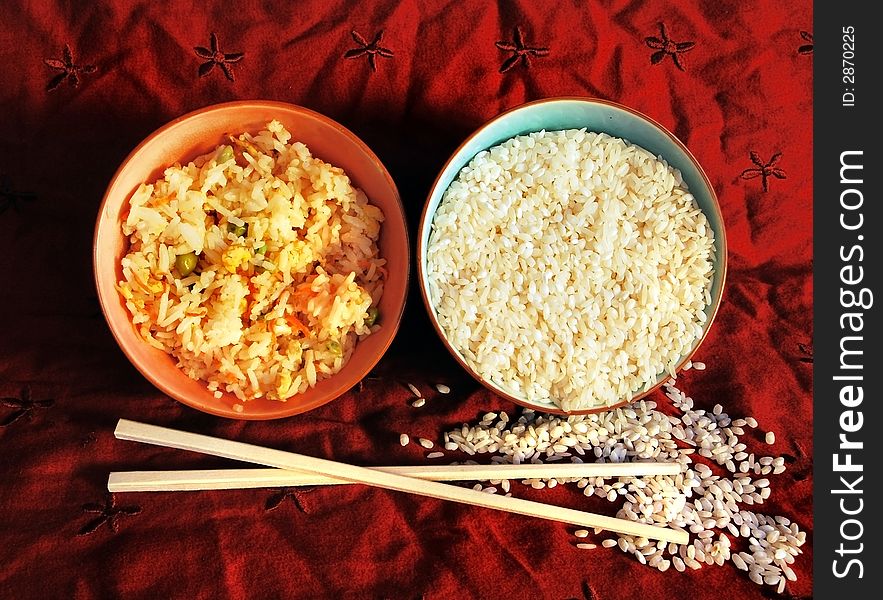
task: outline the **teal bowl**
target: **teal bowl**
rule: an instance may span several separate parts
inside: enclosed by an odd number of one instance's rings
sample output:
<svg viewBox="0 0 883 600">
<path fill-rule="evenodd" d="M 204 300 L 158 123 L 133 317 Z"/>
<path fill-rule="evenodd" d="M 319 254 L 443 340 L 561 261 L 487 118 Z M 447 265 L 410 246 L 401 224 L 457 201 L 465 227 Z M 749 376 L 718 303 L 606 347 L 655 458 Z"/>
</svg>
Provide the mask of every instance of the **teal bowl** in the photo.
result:
<svg viewBox="0 0 883 600">
<path fill-rule="evenodd" d="M 433 219 L 444 193 L 463 167 L 477 154 L 513 137 L 534 132 L 584 128 L 624 139 L 662 157 L 673 167 L 680 171 L 687 186 L 706 216 L 715 236 L 715 266 L 711 291 L 711 301 L 706 308 L 707 317 L 702 334 L 679 362 L 677 369 L 681 370 L 704 340 L 720 305 L 726 277 L 727 263 L 726 235 L 720 206 L 710 181 L 696 159 L 683 143 L 664 127 L 649 117 L 631 108 L 606 100 L 576 97 L 563 97 L 539 100 L 510 109 L 487 122 L 465 140 L 444 165 L 431 188 L 420 221 L 417 243 L 417 266 L 421 296 L 433 326 L 446 348 L 469 374 L 494 393 L 520 405 L 539 411 L 557 414 L 585 414 L 604 411 L 638 400 L 661 386 L 670 376 L 664 371 L 629 398 L 623 398 L 620 403 L 609 406 L 565 412 L 550 401 L 537 402 L 513 395 L 475 372 L 448 340 L 438 321 L 436 312 L 431 302 L 426 271 L 427 247 Z"/>
</svg>

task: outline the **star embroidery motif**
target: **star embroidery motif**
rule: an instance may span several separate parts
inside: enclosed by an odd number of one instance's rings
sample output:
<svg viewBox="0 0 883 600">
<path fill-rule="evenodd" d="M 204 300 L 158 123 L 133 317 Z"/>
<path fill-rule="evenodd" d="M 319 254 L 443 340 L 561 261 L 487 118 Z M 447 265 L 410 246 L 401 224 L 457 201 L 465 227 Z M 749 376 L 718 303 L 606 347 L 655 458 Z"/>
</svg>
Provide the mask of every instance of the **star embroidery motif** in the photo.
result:
<svg viewBox="0 0 883 600">
<path fill-rule="evenodd" d="M 96 442 L 98 438 L 95 432 L 90 432 L 81 439 L 80 443 L 81 447 L 85 448 L 92 444 Z"/>
<path fill-rule="evenodd" d="M 279 507 L 284 501 L 289 499 L 293 501 L 298 510 L 306 514 L 308 512 L 302 502 L 301 495 L 306 492 L 312 491 L 315 487 L 304 487 L 298 488 L 285 487 L 275 490 L 275 493 L 268 498 L 265 503 L 265 511 L 271 511 Z"/>
<path fill-rule="evenodd" d="M 77 536 L 83 536 L 93 533 L 106 523 L 113 533 L 117 532 L 119 528 L 119 520 L 123 517 L 136 515 L 141 512 L 141 506 L 117 506 L 114 495 L 111 493 L 106 495 L 105 502 L 103 505 L 98 503 L 87 503 L 82 506 L 82 511 L 87 514 L 98 514 L 98 516 L 87 523 L 78 531 Z"/>
<path fill-rule="evenodd" d="M 645 44 L 652 49 L 658 50 L 649 56 L 651 64 L 655 65 L 660 63 L 666 56 L 670 56 L 675 64 L 680 70 L 685 71 L 685 61 L 682 54 L 691 51 L 695 46 L 695 42 L 691 41 L 681 42 L 675 42 L 669 38 L 666 27 L 664 23 L 660 23 L 660 37 L 649 36 L 645 38 Z"/>
<path fill-rule="evenodd" d="M 244 52 L 224 53 L 220 50 L 218 38 L 217 34 L 213 32 L 210 35 L 210 48 L 198 46 L 194 48 L 196 55 L 206 61 L 199 66 L 198 72 L 200 77 L 205 77 L 217 66 L 221 69 L 227 79 L 233 83 L 235 79 L 231 64 L 232 65 L 242 60 L 245 56 Z"/>
<path fill-rule="evenodd" d="M 49 92 L 56 90 L 66 79 L 71 87 L 78 87 L 81 74 L 90 74 L 96 71 L 97 67 L 93 65 L 87 65 L 81 66 L 74 64 L 72 51 L 69 45 L 65 43 L 62 59 L 45 59 L 44 64 L 53 69 L 61 72 L 52 78 L 46 86 L 46 91 Z"/>
<path fill-rule="evenodd" d="M 547 47 L 535 47 L 526 45 L 521 27 L 517 25 L 514 30 L 513 41 L 498 41 L 494 44 L 498 49 L 513 53 L 502 64 L 499 69 L 499 73 L 504 73 L 515 67 L 520 62 L 527 69 L 531 64 L 530 57 L 544 57 L 548 55 L 551 50 Z"/>
<path fill-rule="evenodd" d="M 805 55 L 812 54 L 814 50 L 813 34 L 809 32 L 801 30 L 799 33 L 801 38 L 808 43 L 800 46 L 797 50 L 798 54 Z"/>
<path fill-rule="evenodd" d="M 0 398 L 0 404 L 14 409 L 12 413 L 8 414 L 4 420 L 0 423 L 0 427 L 5 427 L 11 425 L 17 421 L 24 417 L 31 419 L 34 410 L 48 408 L 54 405 L 54 400 L 50 399 L 37 401 L 32 400 L 31 391 L 29 387 L 25 387 L 21 393 L 20 398 L 10 397 Z"/>
<path fill-rule="evenodd" d="M 805 363 L 813 363 L 814 359 L 814 354 L 813 347 L 811 343 L 798 343 L 798 347 L 802 355 L 798 360 Z"/>
<path fill-rule="evenodd" d="M 750 168 L 743 171 L 740 176 L 743 179 L 748 180 L 761 176 L 763 193 L 769 191 L 769 178 L 774 177 L 780 179 L 787 179 L 785 171 L 776 166 L 782 155 L 781 151 L 773 154 L 769 161 L 764 162 L 756 152 L 751 151 L 749 155 L 756 168 Z"/>
<path fill-rule="evenodd" d="M 378 55 L 385 58 L 393 58 L 394 54 L 392 50 L 380 45 L 384 34 L 384 30 L 379 31 L 370 43 L 361 35 L 356 31 L 352 29 L 351 36 L 359 47 L 348 50 L 344 55 L 344 58 L 353 59 L 367 55 L 367 59 L 372 71 L 377 71 L 376 58 Z"/>
<path fill-rule="evenodd" d="M 11 182 L 5 177 L 0 177 L 0 215 L 10 208 L 19 213 L 21 203 L 33 201 L 36 197 L 34 193 L 17 191 L 12 186 Z"/>
</svg>

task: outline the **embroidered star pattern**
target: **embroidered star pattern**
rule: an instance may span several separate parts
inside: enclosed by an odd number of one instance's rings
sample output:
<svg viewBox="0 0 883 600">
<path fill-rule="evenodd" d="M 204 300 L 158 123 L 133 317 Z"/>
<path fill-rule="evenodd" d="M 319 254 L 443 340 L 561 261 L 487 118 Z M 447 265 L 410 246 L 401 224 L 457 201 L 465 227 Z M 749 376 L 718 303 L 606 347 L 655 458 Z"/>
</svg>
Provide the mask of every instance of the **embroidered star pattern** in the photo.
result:
<svg viewBox="0 0 883 600">
<path fill-rule="evenodd" d="M 805 363 L 813 363 L 814 359 L 814 353 L 813 346 L 809 343 L 798 343 L 798 348 L 802 355 L 798 360 Z"/>
<path fill-rule="evenodd" d="M 680 42 L 676 42 L 669 38 L 666 27 L 664 23 L 659 23 L 660 37 L 650 36 L 645 38 L 645 44 L 652 49 L 658 50 L 649 56 L 651 64 L 655 65 L 660 63 L 666 56 L 670 56 L 678 69 L 685 71 L 686 64 L 682 54 L 691 51 L 695 46 L 695 42 L 691 41 Z"/>
<path fill-rule="evenodd" d="M 32 399 L 30 387 L 25 387 L 20 394 L 20 398 L 10 397 L 0 398 L 0 404 L 15 410 L 6 416 L 0 424 L 0 427 L 5 427 L 11 425 L 24 417 L 31 419 L 36 409 L 45 409 L 54 405 L 54 400 L 50 399 L 36 401 Z"/>
<path fill-rule="evenodd" d="M 84 536 L 93 533 L 106 524 L 114 534 L 119 530 L 119 522 L 123 517 L 138 515 L 142 510 L 140 506 L 133 505 L 129 506 L 117 506 L 113 493 L 106 495 L 105 501 L 103 505 L 99 503 L 88 503 L 83 505 L 82 511 L 87 514 L 97 514 L 98 516 L 94 518 L 84 525 L 77 533 L 78 536 Z"/>
<path fill-rule="evenodd" d="M 800 46 L 797 50 L 798 54 L 805 55 L 812 54 L 814 50 L 813 34 L 809 32 L 801 30 L 799 33 L 801 38 L 808 43 Z"/>
<path fill-rule="evenodd" d="M 351 36 L 358 46 L 345 52 L 344 58 L 351 59 L 367 56 L 368 62 L 373 72 L 377 70 L 376 57 L 393 58 L 394 54 L 392 50 L 380 45 L 384 34 L 384 30 L 379 31 L 370 43 L 360 34 L 356 30 L 351 30 Z"/>
<path fill-rule="evenodd" d="M 82 439 L 81 437 L 80 443 L 81 447 L 85 448 L 93 444 L 98 440 L 97 436 L 95 432 L 89 432 Z"/>
<path fill-rule="evenodd" d="M 200 77 L 205 77 L 217 66 L 221 69 L 227 79 L 232 82 L 236 79 L 231 65 L 237 63 L 243 59 L 245 55 L 243 52 L 225 53 L 220 50 L 218 36 L 213 31 L 210 35 L 210 48 L 198 46 L 194 48 L 196 55 L 206 61 L 199 66 L 198 72 Z"/>
<path fill-rule="evenodd" d="M 21 203 L 33 201 L 36 197 L 34 193 L 18 191 L 14 189 L 10 180 L 5 177 L 0 177 L 0 215 L 10 208 L 19 213 Z"/>
<path fill-rule="evenodd" d="M 513 41 L 498 41 L 494 44 L 498 49 L 513 53 L 502 64 L 499 69 L 499 73 L 504 73 L 515 67 L 519 62 L 526 68 L 531 67 L 531 57 L 546 57 L 550 52 L 549 47 L 528 46 L 525 41 L 523 33 L 519 25 L 514 28 Z"/>
<path fill-rule="evenodd" d="M 301 495 L 306 492 L 312 491 L 315 487 L 304 487 L 298 488 L 285 487 L 275 490 L 275 493 L 268 498 L 265 503 L 265 511 L 271 511 L 279 507 L 285 501 L 289 499 L 293 501 L 298 510 L 306 514 L 308 512 L 302 502 Z"/>
<path fill-rule="evenodd" d="M 784 170 L 776 166 L 781 158 L 782 154 L 781 152 L 774 153 L 768 162 L 764 162 L 755 151 L 751 151 L 749 155 L 752 162 L 757 167 L 747 169 L 742 172 L 740 178 L 747 180 L 761 177 L 763 193 L 769 191 L 769 178 L 774 177 L 778 179 L 786 179 L 787 176 Z"/>
<path fill-rule="evenodd" d="M 81 66 L 74 63 L 73 53 L 69 45 L 65 43 L 62 59 L 45 59 L 44 63 L 51 68 L 61 72 L 52 78 L 46 86 L 46 91 L 50 92 L 55 90 L 66 80 L 71 87 L 78 87 L 80 82 L 80 75 L 94 73 L 98 68 L 93 65 L 85 65 Z"/>
</svg>

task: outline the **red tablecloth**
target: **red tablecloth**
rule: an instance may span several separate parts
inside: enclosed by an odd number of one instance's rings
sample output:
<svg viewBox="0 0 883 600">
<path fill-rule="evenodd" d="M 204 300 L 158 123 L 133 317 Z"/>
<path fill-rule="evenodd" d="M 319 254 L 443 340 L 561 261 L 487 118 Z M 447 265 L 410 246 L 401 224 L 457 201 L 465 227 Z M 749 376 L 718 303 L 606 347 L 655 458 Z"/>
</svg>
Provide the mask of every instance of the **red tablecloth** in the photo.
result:
<svg viewBox="0 0 883 600">
<path fill-rule="evenodd" d="M 529 100 L 558 95 L 594 95 L 630 105 L 665 124 L 693 150 L 719 193 L 730 243 L 729 282 L 717 321 L 699 356 L 710 368 L 683 376 L 683 385 L 702 407 L 721 402 L 732 415 L 753 415 L 779 438 L 773 451 L 787 457 L 789 470 L 773 479 L 773 496 L 759 511 L 789 516 L 811 533 L 811 312 L 812 7 L 809 1 L 413 2 L 207 2 L 9 2 L 0 5 L 0 273 L 0 565 L 0 598 L 245 598 L 339 597 L 430 598 L 750 598 L 768 594 L 731 565 L 684 573 L 655 571 L 616 550 L 578 550 L 564 525 L 356 486 L 287 493 L 274 490 L 116 495 L 111 502 L 104 490 L 109 470 L 214 467 L 227 462 L 114 440 L 115 420 L 124 417 L 366 465 L 422 463 L 418 446 L 399 447 L 399 432 L 437 439 L 442 431 L 493 409 L 517 410 L 467 378 L 436 340 L 413 287 L 400 336 L 364 387 L 306 415 L 275 422 L 236 422 L 200 414 L 160 394 L 131 367 L 110 336 L 95 300 L 90 255 L 93 223 L 104 188 L 124 156 L 148 133 L 172 118 L 204 105 L 233 99 L 262 98 L 292 102 L 323 112 L 356 131 L 388 165 L 399 186 L 412 228 L 439 166 L 468 133 L 502 110 Z M 517 496 L 612 513 L 611 505 L 587 502 L 574 486 L 535 492 L 516 485 Z M 455 390 L 414 410 L 402 381 L 421 385 L 443 379 Z M 811 535 L 785 595 L 811 595 Z M 522 61 L 494 43 L 513 42 L 518 27 L 525 47 L 548 48 Z M 381 46 L 389 52 L 367 53 L 347 59 L 347 50 Z M 211 47 L 213 34 L 220 53 L 204 59 L 193 47 Z"/>
</svg>

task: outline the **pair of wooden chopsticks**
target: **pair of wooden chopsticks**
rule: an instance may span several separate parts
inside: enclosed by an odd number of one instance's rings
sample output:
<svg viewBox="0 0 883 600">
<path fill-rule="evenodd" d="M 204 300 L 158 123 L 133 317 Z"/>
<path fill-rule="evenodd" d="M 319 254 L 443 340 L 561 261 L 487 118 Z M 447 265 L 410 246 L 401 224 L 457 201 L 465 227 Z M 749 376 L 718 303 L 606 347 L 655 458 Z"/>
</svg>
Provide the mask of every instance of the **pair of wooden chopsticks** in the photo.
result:
<svg viewBox="0 0 883 600">
<path fill-rule="evenodd" d="M 608 477 L 677 474 L 681 468 L 675 463 L 480 465 L 366 468 L 328 460 L 121 419 L 115 430 L 115 437 L 121 439 L 192 451 L 271 467 L 275 469 L 241 469 L 210 471 L 112 472 L 107 483 L 109 491 L 144 491 L 246 488 L 285 485 L 304 485 L 358 483 L 582 526 L 602 529 L 618 533 L 682 544 L 690 542 L 688 532 L 561 507 L 442 484 L 440 480 L 494 479 L 604 476 Z"/>
</svg>

